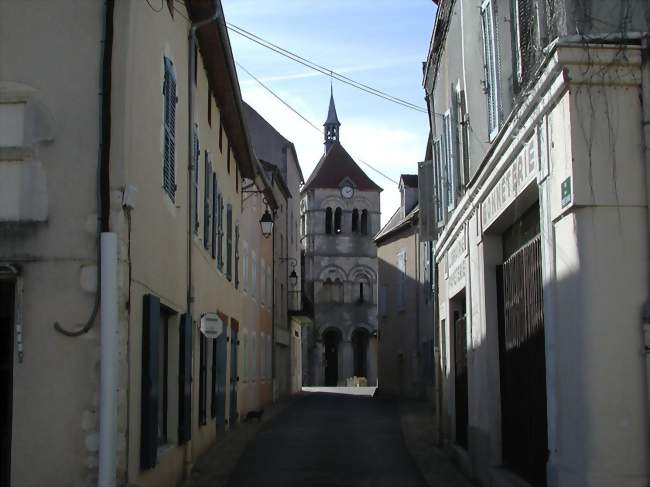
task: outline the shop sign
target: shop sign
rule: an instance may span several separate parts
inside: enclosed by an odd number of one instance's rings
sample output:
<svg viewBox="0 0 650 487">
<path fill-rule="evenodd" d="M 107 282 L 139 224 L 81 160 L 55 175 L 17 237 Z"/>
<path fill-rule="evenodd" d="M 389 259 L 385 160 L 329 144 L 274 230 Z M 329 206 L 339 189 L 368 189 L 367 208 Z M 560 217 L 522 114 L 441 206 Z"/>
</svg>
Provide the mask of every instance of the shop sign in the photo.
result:
<svg viewBox="0 0 650 487">
<path fill-rule="evenodd" d="M 482 209 L 482 217 L 483 229 L 489 227 L 496 219 L 536 177 L 539 169 L 537 132 L 535 131 L 529 140 L 525 143 L 523 147 L 489 193 L 481 205 Z"/>
<path fill-rule="evenodd" d="M 466 278 L 466 271 L 467 241 L 467 227 L 465 224 L 458 236 L 447 252 L 447 281 L 448 293 L 450 297 L 465 286 Z"/>
<path fill-rule="evenodd" d="M 223 331 L 224 326 L 223 321 L 218 314 L 214 313 L 206 313 L 201 317 L 200 326 L 200 331 L 208 338 L 215 339 L 219 337 Z"/>
<path fill-rule="evenodd" d="M 564 208 L 571 203 L 571 177 L 567 177 L 561 184 L 561 207 Z"/>
</svg>

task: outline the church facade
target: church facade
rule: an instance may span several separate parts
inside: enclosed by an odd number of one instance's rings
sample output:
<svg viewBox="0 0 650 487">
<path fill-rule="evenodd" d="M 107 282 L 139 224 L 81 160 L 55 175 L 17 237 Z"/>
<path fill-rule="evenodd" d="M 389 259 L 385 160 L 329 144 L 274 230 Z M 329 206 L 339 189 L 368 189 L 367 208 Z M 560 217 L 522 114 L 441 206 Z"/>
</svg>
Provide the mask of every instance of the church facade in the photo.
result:
<svg viewBox="0 0 650 487">
<path fill-rule="evenodd" d="M 377 385 L 377 250 L 373 238 L 380 228 L 380 193 L 382 189 L 369 178 L 338 141 L 340 125 L 332 96 L 327 119 L 324 125 L 325 153 L 301 190 L 301 237 L 304 256 L 304 289 L 307 297 L 313 304 L 313 325 L 303 331 L 303 386 L 371 385 Z"/>
</svg>

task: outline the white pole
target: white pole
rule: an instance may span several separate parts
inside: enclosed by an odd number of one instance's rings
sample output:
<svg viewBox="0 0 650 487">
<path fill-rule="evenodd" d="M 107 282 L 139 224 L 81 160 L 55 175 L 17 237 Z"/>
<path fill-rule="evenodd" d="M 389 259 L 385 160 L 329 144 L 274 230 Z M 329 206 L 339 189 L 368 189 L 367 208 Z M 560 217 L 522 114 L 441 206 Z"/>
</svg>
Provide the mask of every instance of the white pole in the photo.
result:
<svg viewBox="0 0 650 487">
<path fill-rule="evenodd" d="M 101 290 L 100 323 L 101 331 L 100 344 L 101 348 L 100 363 L 100 434 L 98 487 L 114 487 L 116 482 L 116 433 L 117 411 L 117 349 L 118 345 L 117 266 L 117 238 L 115 233 L 103 232 L 100 239 L 101 251 Z"/>
</svg>

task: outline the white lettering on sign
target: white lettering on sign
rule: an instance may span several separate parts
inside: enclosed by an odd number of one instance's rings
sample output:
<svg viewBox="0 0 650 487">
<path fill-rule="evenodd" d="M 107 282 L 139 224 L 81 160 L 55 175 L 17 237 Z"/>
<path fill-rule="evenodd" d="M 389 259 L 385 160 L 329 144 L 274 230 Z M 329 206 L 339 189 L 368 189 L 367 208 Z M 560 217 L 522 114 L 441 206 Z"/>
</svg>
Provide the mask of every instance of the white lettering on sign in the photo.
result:
<svg viewBox="0 0 650 487">
<path fill-rule="evenodd" d="M 215 313 L 205 313 L 201 318 L 200 327 L 200 331 L 208 338 L 214 339 L 218 338 L 223 331 L 223 320 Z"/>
<path fill-rule="evenodd" d="M 447 280 L 448 292 L 450 297 L 465 286 L 466 278 L 467 235 L 467 225 L 465 225 L 454 242 L 450 247 L 447 253 L 447 267 L 448 271 Z"/>
<path fill-rule="evenodd" d="M 538 156 L 538 142 L 537 132 L 535 131 L 532 137 L 528 140 L 485 199 L 482 203 L 482 211 L 483 229 L 485 229 L 494 222 L 494 221 L 525 188 L 530 182 L 534 180 L 538 172 L 539 165 Z"/>
</svg>

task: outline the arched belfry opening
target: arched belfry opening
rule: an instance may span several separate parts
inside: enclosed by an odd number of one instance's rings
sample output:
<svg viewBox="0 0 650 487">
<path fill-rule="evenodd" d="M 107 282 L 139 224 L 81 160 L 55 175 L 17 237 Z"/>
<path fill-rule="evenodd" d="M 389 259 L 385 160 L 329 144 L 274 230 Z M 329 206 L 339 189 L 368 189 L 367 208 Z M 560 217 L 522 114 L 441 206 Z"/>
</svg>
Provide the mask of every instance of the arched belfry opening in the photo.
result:
<svg viewBox="0 0 650 487">
<path fill-rule="evenodd" d="M 324 356 L 324 376 L 326 386 L 337 386 L 339 378 L 339 351 L 341 339 L 341 336 L 337 330 L 328 330 L 323 334 Z"/>
</svg>

